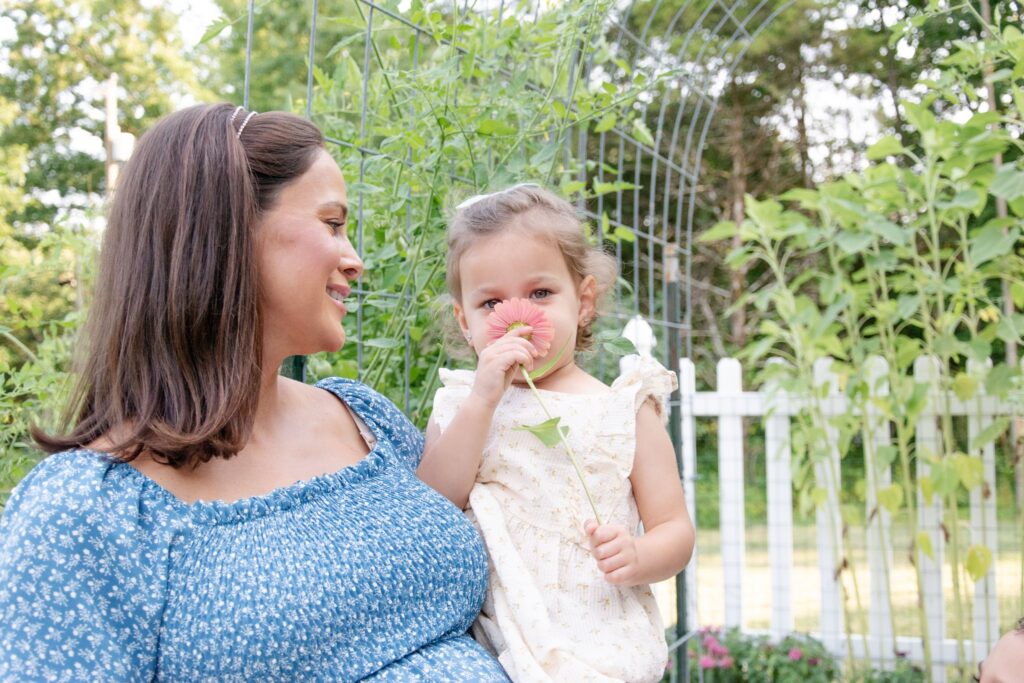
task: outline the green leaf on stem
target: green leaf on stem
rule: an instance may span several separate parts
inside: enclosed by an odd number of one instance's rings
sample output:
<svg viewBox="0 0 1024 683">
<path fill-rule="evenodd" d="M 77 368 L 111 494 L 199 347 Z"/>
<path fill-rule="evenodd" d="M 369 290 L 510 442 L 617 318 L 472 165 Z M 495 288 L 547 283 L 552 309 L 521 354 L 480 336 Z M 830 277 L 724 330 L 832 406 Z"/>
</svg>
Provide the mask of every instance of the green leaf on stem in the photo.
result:
<svg viewBox="0 0 1024 683">
<path fill-rule="evenodd" d="M 653 149 L 655 143 L 652 135 L 645 122 L 641 119 L 634 119 L 632 124 L 634 136 L 642 143 Z"/>
<path fill-rule="evenodd" d="M 1011 201 L 1019 197 L 1024 196 L 1024 171 L 1020 171 L 1012 164 L 1000 168 L 993 179 L 989 190 L 992 195 L 1006 200 Z"/>
<path fill-rule="evenodd" d="M 569 431 L 568 427 L 559 425 L 560 417 L 557 416 L 538 424 L 534 425 L 522 425 L 515 428 L 516 430 L 527 431 L 533 434 L 547 447 L 552 447 L 558 444 L 561 439 L 567 435 Z"/>
<path fill-rule="evenodd" d="M 924 475 L 919 478 L 919 486 L 921 490 L 922 497 L 926 505 L 931 505 L 935 494 L 935 488 L 932 479 L 929 475 Z"/>
<path fill-rule="evenodd" d="M 978 451 L 994 441 L 1002 435 L 1010 424 L 1010 418 L 1005 415 L 994 420 L 978 433 L 970 442 L 970 449 L 973 451 Z"/>
<path fill-rule="evenodd" d="M 516 132 L 516 128 L 506 122 L 492 119 L 480 121 L 477 128 L 477 132 L 482 135 L 511 135 Z"/>
<path fill-rule="evenodd" d="M 952 456 L 952 466 L 955 471 L 960 484 L 969 491 L 975 488 L 981 484 L 984 478 L 984 466 L 982 460 L 978 457 L 958 452 Z"/>
<path fill-rule="evenodd" d="M 727 221 L 721 221 L 702 233 L 697 237 L 697 241 L 702 243 L 718 241 L 732 238 L 737 233 L 738 228 L 735 222 L 726 220 Z"/>
<path fill-rule="evenodd" d="M 965 567 L 972 580 L 976 582 L 984 578 L 992 564 L 992 554 L 990 549 L 983 545 L 971 545 L 967 551 L 965 561 Z"/>
<path fill-rule="evenodd" d="M 373 339 L 364 340 L 361 342 L 363 346 L 385 349 L 397 348 L 397 347 L 402 345 L 402 340 L 391 338 L 375 338 Z"/>
<path fill-rule="evenodd" d="M 889 135 L 882 138 L 868 148 L 866 157 L 870 160 L 879 160 L 891 155 L 895 155 L 902 154 L 905 150 L 899 139 L 892 135 Z"/>
<path fill-rule="evenodd" d="M 617 121 L 617 115 L 614 113 L 609 113 L 604 116 L 596 125 L 594 129 L 594 133 L 601 133 L 612 129 Z"/>
<path fill-rule="evenodd" d="M 550 359 L 544 365 L 529 372 L 528 375 L 531 380 L 539 378 L 551 369 L 558 361 L 568 346 L 569 340 L 567 339 L 562 348 Z"/>
<path fill-rule="evenodd" d="M 918 550 L 931 560 L 935 561 L 935 556 L 931 538 L 928 533 L 924 531 L 919 531 L 916 540 Z"/>
<path fill-rule="evenodd" d="M 621 356 L 638 353 L 632 341 L 620 335 L 619 331 L 613 330 L 607 330 L 596 335 L 596 340 L 604 350 L 615 356 Z"/>
<path fill-rule="evenodd" d="M 962 401 L 967 401 L 975 395 L 979 386 L 979 382 L 977 378 L 971 375 L 964 373 L 958 373 L 954 379 L 952 385 L 954 394 Z"/>
<path fill-rule="evenodd" d="M 897 513 L 902 505 L 903 499 L 903 489 L 897 484 L 892 484 L 878 491 L 877 497 L 880 504 L 891 514 Z"/>
<path fill-rule="evenodd" d="M 970 257 L 975 267 L 993 259 L 1013 252 L 1019 233 L 1015 228 L 1004 232 L 1004 228 L 998 225 L 989 225 L 970 238 Z"/>
</svg>

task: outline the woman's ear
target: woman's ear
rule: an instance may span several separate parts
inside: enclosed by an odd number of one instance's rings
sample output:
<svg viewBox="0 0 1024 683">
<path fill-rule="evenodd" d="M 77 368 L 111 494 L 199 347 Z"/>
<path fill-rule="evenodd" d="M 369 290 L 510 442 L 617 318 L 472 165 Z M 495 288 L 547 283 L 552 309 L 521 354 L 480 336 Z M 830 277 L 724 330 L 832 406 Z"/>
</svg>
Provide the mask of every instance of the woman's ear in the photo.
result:
<svg viewBox="0 0 1024 683">
<path fill-rule="evenodd" d="M 595 316 L 596 311 L 597 289 L 597 283 L 596 278 L 592 275 L 587 275 L 580 283 L 578 287 L 578 292 L 580 304 L 579 310 L 578 323 L 581 326 L 585 325 L 592 321 Z"/>
</svg>

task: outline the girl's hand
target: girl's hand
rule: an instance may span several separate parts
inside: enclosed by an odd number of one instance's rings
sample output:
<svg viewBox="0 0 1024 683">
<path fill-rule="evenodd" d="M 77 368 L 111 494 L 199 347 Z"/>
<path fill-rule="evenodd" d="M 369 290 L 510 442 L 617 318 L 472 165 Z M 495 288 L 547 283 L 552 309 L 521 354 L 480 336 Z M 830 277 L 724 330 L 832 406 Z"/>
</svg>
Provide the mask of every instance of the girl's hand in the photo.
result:
<svg viewBox="0 0 1024 683">
<path fill-rule="evenodd" d="M 524 326 L 512 330 L 499 339 L 488 344 L 479 354 L 474 383 L 471 392 L 471 397 L 490 408 L 496 407 L 520 365 L 524 366 L 528 371 L 532 369 L 534 360 L 538 355 L 538 351 L 525 337 L 531 333 L 532 328 Z"/>
<path fill-rule="evenodd" d="M 638 585 L 639 562 L 635 538 L 624 525 L 599 525 L 593 520 L 589 520 L 583 525 L 590 542 L 592 555 L 597 561 L 598 568 L 602 571 L 607 582 L 614 585 Z"/>
</svg>

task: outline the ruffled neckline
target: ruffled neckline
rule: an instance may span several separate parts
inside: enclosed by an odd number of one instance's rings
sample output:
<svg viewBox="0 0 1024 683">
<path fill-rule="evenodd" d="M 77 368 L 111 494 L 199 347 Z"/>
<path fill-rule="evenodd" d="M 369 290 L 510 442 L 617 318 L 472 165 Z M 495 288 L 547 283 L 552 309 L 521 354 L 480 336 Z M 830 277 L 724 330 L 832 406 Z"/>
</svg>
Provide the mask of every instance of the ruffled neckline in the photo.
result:
<svg viewBox="0 0 1024 683">
<path fill-rule="evenodd" d="M 85 448 L 79 450 L 111 463 L 110 474 L 140 486 L 140 497 L 151 496 L 195 523 L 213 525 L 238 523 L 294 508 L 333 492 L 354 486 L 376 475 L 387 467 L 389 442 L 376 423 L 362 411 L 365 398 L 345 390 L 359 383 L 338 378 L 327 378 L 314 385 L 335 395 L 366 423 L 376 438 L 376 444 L 362 459 L 339 470 L 297 481 L 263 494 L 241 498 L 233 501 L 216 500 L 187 502 L 179 498 L 153 479 L 130 464 L 116 460 L 108 453 Z"/>
<path fill-rule="evenodd" d="M 633 366 L 614 379 L 607 391 L 601 392 L 573 393 L 541 388 L 536 389 L 542 394 L 550 394 L 567 397 L 578 397 L 590 399 L 598 398 L 642 384 L 645 378 L 653 374 L 665 373 L 672 374 L 653 357 L 633 354 L 624 358 L 634 358 Z M 465 369 L 451 369 L 441 368 L 438 373 L 444 387 L 472 387 L 476 371 Z M 530 393 L 530 388 L 525 385 L 513 383 L 510 388 Z"/>
</svg>

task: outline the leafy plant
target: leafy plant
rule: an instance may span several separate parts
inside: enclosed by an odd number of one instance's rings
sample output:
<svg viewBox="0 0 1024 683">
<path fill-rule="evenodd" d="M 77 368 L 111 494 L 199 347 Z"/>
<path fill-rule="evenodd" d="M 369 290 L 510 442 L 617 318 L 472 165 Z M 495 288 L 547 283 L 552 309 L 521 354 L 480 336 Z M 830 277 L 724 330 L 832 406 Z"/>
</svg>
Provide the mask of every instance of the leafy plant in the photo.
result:
<svg viewBox="0 0 1024 683">
<path fill-rule="evenodd" d="M 839 670 L 834 659 L 820 642 L 806 635 L 794 634 L 774 643 L 766 636 L 747 635 L 736 629 L 704 628 L 689 643 L 688 652 L 691 662 L 690 681 L 702 680 L 706 683 L 751 683 L 755 682 L 792 683 L 829 683 L 837 679 Z"/>
<path fill-rule="evenodd" d="M 421 425 L 426 419 L 439 367 L 446 362 L 438 319 L 449 314 L 444 303 L 444 233 L 449 207 L 464 196 L 529 179 L 562 188 L 563 193 L 581 200 L 633 186 L 604 172 L 600 181 L 586 182 L 586 162 L 568 154 L 567 140 L 580 127 L 631 126 L 630 104 L 654 81 L 632 71 L 622 81 L 590 82 L 586 75 L 614 62 L 613 50 L 604 42 L 605 18 L 611 5 L 607 0 L 567 2 L 534 17 L 519 6 L 492 11 L 456 12 L 414 1 L 407 15 L 418 31 L 379 13 L 358 16 L 336 26 L 341 33 L 325 67 L 316 67 L 312 115 L 336 145 L 348 179 L 357 246 L 368 263 L 353 321 L 359 336 L 338 354 L 310 360 L 312 375 L 362 373 L 363 379 L 395 400 Z M 591 61 L 580 59 L 584 45 Z"/>
<path fill-rule="evenodd" d="M 861 172 L 815 188 L 790 191 L 777 200 L 746 199 L 746 220 L 740 225 L 722 223 L 710 232 L 709 239 L 738 236 L 742 244 L 728 257 L 734 267 L 765 272 L 770 284 L 747 293 L 746 301 L 771 314 L 761 325 L 759 338 L 743 352 L 753 360 L 773 354 L 786 362 L 768 365 L 763 374 L 787 392 L 811 397 L 793 439 L 796 479 L 803 509 L 828 505 L 822 481 L 839 481 L 830 453 L 848 454 L 855 435 L 876 429 L 879 420 L 894 424 L 895 444 L 877 450 L 869 440 L 864 441 L 865 478 L 855 486 L 876 492 L 877 507 L 868 514 L 869 523 L 882 514 L 910 513 L 914 557 L 934 557 L 931 536 L 920 528 L 918 494 L 927 505 L 937 498 L 946 505 L 941 528 L 948 537 L 961 674 L 967 668 L 963 627 L 967 621 L 964 582 L 979 580 L 991 567 L 992 551 L 976 539 L 967 547 L 959 514 L 959 499 L 984 485 L 981 450 L 1005 433 L 1010 420 L 997 420 L 968 444 L 958 443 L 953 425 L 953 398 L 979 406 L 982 394 L 1020 399 L 1021 369 L 989 360 L 1007 345 L 1021 344 L 1024 315 L 1004 312 L 1003 291 L 1011 292 L 1017 306 L 1024 304 L 1024 260 L 1019 250 L 1024 209 L 1024 172 L 1020 159 L 1024 147 L 1012 131 L 1021 127 L 1024 90 L 1014 82 L 1024 76 L 1024 35 L 1014 26 L 992 27 L 985 45 L 964 44 L 947 60 L 937 79 L 927 81 L 928 94 L 919 102 L 902 102 L 903 115 L 920 139 L 920 146 L 906 147 L 895 137 L 885 137 L 867 151 L 873 163 Z M 986 66 L 988 59 L 1009 79 L 1013 105 L 1001 112 L 979 111 L 967 77 Z M 936 396 L 940 435 L 938 448 L 914 442 L 915 428 L 930 396 Z M 823 406 L 831 382 L 855 409 L 835 418 Z M 848 635 L 853 628 L 848 603 L 860 596 L 852 573 L 843 585 Z M 837 577 L 848 568 L 844 537 L 835 539 Z M 927 669 L 932 660 L 923 602 L 919 610 Z M 999 199 L 1005 201 L 1011 213 L 1004 218 L 993 211 Z M 896 483 L 886 484 L 880 474 L 895 466 Z M 831 510 L 848 524 L 854 522 L 844 510 Z M 830 378 L 823 382 L 822 363 L 829 364 Z M 921 562 L 917 561 L 918 584 L 923 585 Z M 1000 154 L 1014 160 L 1000 165 Z M 870 533 L 885 533 L 879 524 Z"/>
</svg>

